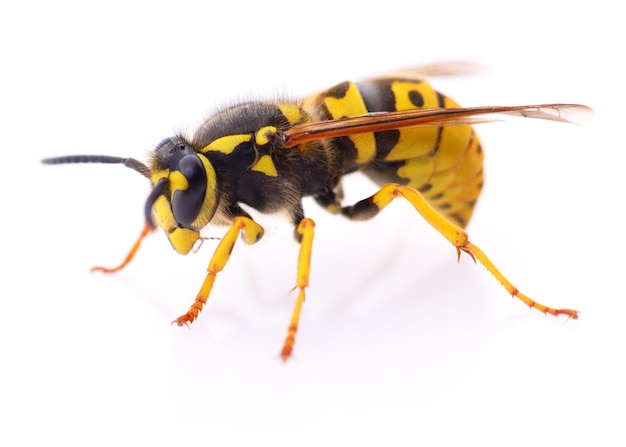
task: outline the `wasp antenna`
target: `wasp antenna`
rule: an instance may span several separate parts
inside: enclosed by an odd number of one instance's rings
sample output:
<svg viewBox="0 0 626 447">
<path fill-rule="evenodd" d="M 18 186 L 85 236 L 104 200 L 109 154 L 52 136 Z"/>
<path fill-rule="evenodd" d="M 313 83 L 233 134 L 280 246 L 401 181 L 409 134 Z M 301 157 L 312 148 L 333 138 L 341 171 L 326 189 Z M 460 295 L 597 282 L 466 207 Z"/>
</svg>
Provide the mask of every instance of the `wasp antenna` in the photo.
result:
<svg viewBox="0 0 626 447">
<path fill-rule="evenodd" d="M 44 164 L 62 164 L 85 163 L 94 163 L 117 164 L 123 164 L 125 160 L 124 158 L 120 157 L 101 155 L 70 155 L 68 156 L 64 156 L 48 158 L 43 159 L 42 162 Z"/>
<path fill-rule="evenodd" d="M 63 164 L 86 163 L 120 164 L 121 164 L 138 172 L 150 180 L 150 168 L 138 160 L 131 158 L 125 158 L 113 156 L 99 155 L 71 155 L 69 156 L 65 156 L 46 158 L 42 160 L 42 164 Z"/>
<path fill-rule="evenodd" d="M 122 162 L 125 166 L 134 170 L 138 172 L 151 181 L 150 168 L 143 163 L 133 158 L 122 158 Z"/>
</svg>

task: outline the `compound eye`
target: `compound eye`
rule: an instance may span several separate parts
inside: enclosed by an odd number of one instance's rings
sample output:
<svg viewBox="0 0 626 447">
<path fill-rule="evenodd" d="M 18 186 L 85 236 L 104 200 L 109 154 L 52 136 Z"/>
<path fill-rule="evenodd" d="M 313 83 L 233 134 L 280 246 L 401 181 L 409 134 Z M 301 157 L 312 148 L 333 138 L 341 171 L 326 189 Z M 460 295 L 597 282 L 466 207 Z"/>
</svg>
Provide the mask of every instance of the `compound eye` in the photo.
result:
<svg viewBox="0 0 626 447">
<path fill-rule="evenodd" d="M 194 153 L 183 157 L 179 163 L 179 170 L 187 180 L 188 185 L 186 189 L 176 190 L 173 195 L 172 202 L 172 210 L 175 220 L 180 226 L 189 228 L 199 214 L 202 207 L 207 187 L 207 175 L 202 161 Z"/>
</svg>

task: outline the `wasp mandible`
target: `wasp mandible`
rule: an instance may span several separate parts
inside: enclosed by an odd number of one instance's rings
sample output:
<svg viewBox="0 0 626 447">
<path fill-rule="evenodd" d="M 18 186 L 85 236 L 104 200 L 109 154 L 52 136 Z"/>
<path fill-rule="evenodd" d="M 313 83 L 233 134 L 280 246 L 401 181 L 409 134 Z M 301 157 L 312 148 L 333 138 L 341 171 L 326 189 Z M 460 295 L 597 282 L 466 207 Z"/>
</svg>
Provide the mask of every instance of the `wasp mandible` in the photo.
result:
<svg viewBox="0 0 626 447">
<path fill-rule="evenodd" d="M 209 263 L 204 281 L 193 303 L 187 312 L 173 321 L 180 326 L 192 324 L 207 301 L 217 275 L 226 265 L 239 234 L 247 244 L 255 244 L 265 231 L 240 205 L 245 204 L 262 213 L 286 210 L 295 226 L 294 236 L 300 245 L 295 286 L 299 291 L 280 357 L 285 361 L 292 355 L 302 306 L 308 284 L 315 223 L 303 213 L 302 198 L 310 195 L 326 210 L 353 220 L 372 219 L 396 197 L 407 199 L 420 215 L 455 247 L 458 259 L 464 253 L 485 266 L 511 295 L 540 312 L 577 318 L 579 311 L 548 307 L 521 293 L 496 267 L 483 251 L 470 241 L 464 228 L 470 219 L 483 185 L 483 149 L 471 125 L 492 120 L 495 113 L 582 124 L 591 116 L 591 108 L 575 104 L 551 104 L 462 108 L 451 99 L 433 89 L 423 75 L 429 69 L 417 69 L 357 82 L 345 82 L 300 100 L 251 101 L 224 109 L 207 118 L 191 138 L 179 135 L 164 139 L 154 150 L 147 165 L 131 158 L 91 155 L 67 156 L 43 159 L 44 164 L 85 163 L 121 163 L 150 179 L 152 189 L 145 203 L 145 228 L 122 264 L 114 268 L 93 268 L 108 273 L 121 269 L 132 260 L 142 240 L 158 225 L 164 230 L 173 248 L 186 255 L 202 237 L 200 231 L 209 224 L 229 225 Z M 348 205 L 341 203 L 341 183 L 343 175 L 360 170 L 381 187 L 373 196 Z"/>
</svg>

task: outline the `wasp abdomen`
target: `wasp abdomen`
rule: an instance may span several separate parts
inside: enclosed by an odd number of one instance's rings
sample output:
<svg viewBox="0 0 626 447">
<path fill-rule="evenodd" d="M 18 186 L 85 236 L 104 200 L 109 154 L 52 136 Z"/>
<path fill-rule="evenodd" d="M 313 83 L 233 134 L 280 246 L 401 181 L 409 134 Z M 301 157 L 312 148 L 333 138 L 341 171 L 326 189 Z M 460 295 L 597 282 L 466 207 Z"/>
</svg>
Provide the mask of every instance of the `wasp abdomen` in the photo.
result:
<svg viewBox="0 0 626 447">
<path fill-rule="evenodd" d="M 337 152 L 344 154 L 346 171 L 360 169 L 381 185 L 392 182 L 410 186 L 420 190 L 426 199 L 441 212 L 461 226 L 468 223 L 481 190 L 483 180 L 482 169 L 483 155 L 479 140 L 470 125 L 448 126 L 444 127 L 432 126 L 404 128 L 385 131 L 364 133 L 336 138 Z M 321 93 L 314 100 L 322 106 L 323 119 L 338 119 L 376 112 L 400 111 L 421 108 L 459 108 L 457 103 L 436 91 L 426 81 L 411 79 L 380 78 L 357 83 L 345 82 Z"/>
</svg>

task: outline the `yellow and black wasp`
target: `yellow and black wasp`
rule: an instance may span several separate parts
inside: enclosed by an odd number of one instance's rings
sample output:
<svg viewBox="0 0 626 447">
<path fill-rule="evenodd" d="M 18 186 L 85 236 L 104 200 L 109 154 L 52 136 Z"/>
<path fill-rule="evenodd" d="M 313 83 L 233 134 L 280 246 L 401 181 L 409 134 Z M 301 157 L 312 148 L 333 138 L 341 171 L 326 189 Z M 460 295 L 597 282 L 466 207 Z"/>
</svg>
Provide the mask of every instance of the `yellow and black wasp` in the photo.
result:
<svg viewBox="0 0 626 447">
<path fill-rule="evenodd" d="M 433 89 L 422 76 L 430 70 L 426 68 L 355 82 L 345 82 L 300 100 L 246 102 L 220 111 L 207 118 L 191 138 L 180 135 L 167 138 L 157 145 L 147 166 L 132 158 L 91 155 L 67 156 L 43 159 L 44 164 L 83 163 L 121 163 L 150 179 L 152 188 L 145 205 L 145 228 L 122 264 L 114 268 L 93 268 L 105 272 L 115 272 L 130 262 L 144 237 L 157 225 L 163 228 L 174 249 L 186 255 L 202 237 L 200 231 L 210 223 L 229 226 L 209 263 L 206 277 L 190 309 L 173 322 L 179 325 L 190 324 L 197 318 L 208 298 L 217 274 L 225 267 L 240 232 L 245 243 L 254 244 L 260 240 L 265 230 L 239 205 L 244 204 L 264 213 L 287 210 L 295 227 L 295 238 L 300 244 L 296 284 L 299 291 L 281 355 L 286 361 L 292 353 L 308 280 L 315 223 L 303 213 L 302 198 L 310 195 L 328 211 L 355 220 L 372 219 L 398 195 L 407 199 L 424 219 L 453 244 L 459 258 L 462 252 L 484 265 L 512 296 L 545 313 L 578 318 L 577 310 L 549 308 L 521 293 L 468 237 L 464 229 L 470 219 L 483 185 L 483 150 L 471 124 L 492 120 L 492 114 L 505 114 L 582 124 L 589 116 L 592 109 L 576 104 L 552 104 L 461 108 L 456 102 Z M 380 191 L 352 205 L 342 204 L 341 182 L 343 175 L 359 170 L 380 185 Z"/>
</svg>

